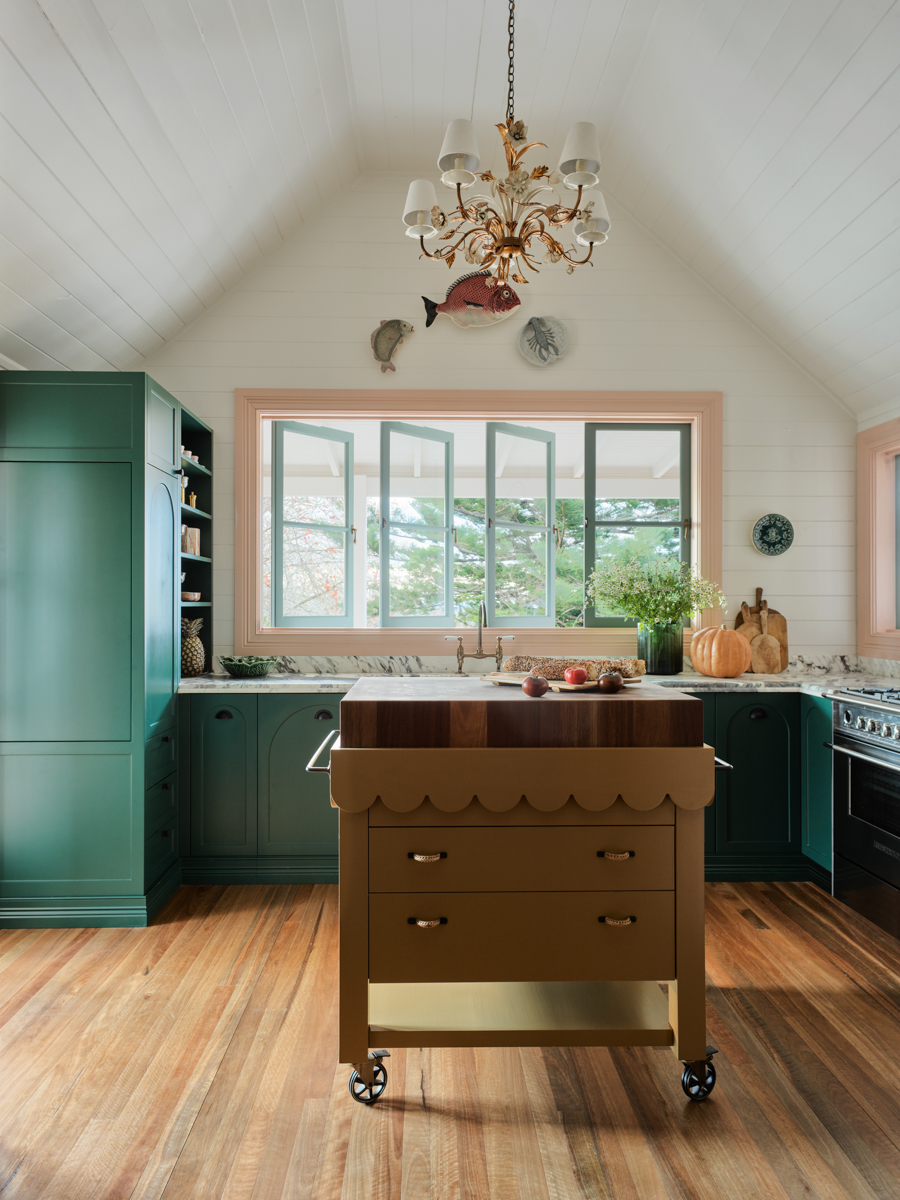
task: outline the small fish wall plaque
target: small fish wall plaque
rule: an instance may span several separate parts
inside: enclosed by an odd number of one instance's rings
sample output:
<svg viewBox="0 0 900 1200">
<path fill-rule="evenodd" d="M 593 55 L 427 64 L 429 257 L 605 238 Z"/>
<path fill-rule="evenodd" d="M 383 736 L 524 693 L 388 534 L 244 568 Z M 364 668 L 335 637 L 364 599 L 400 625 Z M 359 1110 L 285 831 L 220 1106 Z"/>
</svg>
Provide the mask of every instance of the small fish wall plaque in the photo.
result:
<svg viewBox="0 0 900 1200">
<path fill-rule="evenodd" d="M 402 344 L 405 337 L 415 331 L 411 323 L 398 319 L 391 319 L 380 322 L 379 327 L 372 332 L 370 340 L 375 359 L 380 364 L 382 373 L 389 370 L 397 371 L 392 359 L 398 347 Z"/>
<path fill-rule="evenodd" d="M 458 278 L 449 286 L 444 302 L 436 302 L 423 296 L 427 315 L 426 328 L 431 326 L 438 315 L 448 315 L 454 323 L 463 328 L 486 326 L 508 318 L 521 303 L 515 291 L 507 283 L 498 283 L 489 271 L 469 273 Z"/>
<path fill-rule="evenodd" d="M 566 327 L 556 318 L 544 316 L 531 318 L 520 330 L 517 341 L 518 348 L 527 362 L 538 367 L 545 367 L 559 361 L 567 352 L 569 339 Z"/>
</svg>

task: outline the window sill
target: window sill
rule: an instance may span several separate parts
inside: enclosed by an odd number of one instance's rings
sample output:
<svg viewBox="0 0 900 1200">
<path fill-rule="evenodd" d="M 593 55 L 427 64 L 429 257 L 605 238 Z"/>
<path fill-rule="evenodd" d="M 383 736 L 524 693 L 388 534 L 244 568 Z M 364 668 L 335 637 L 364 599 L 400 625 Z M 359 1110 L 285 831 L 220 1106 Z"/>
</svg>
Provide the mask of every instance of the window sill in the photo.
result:
<svg viewBox="0 0 900 1200">
<path fill-rule="evenodd" d="M 394 655 L 455 657 L 455 641 L 447 642 L 444 637 L 463 637 L 466 652 L 474 650 L 477 638 L 477 629 L 419 630 L 377 629 L 260 629 L 235 647 L 234 654 L 266 654 L 298 657 L 316 655 L 345 656 L 385 656 Z M 498 636 L 516 638 L 502 643 L 505 658 L 514 654 L 549 654 L 562 656 L 635 657 L 638 633 L 632 628 L 532 629 L 484 628 L 483 649 L 492 652 Z M 684 643 L 687 652 L 693 631 L 685 628 Z"/>
</svg>

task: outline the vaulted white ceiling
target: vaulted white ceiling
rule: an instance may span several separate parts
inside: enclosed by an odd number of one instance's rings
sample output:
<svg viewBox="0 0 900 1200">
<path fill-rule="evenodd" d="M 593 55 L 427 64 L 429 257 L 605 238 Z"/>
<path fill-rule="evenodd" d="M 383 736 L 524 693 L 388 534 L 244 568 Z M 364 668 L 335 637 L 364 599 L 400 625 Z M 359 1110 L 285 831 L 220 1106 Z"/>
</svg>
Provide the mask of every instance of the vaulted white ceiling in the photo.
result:
<svg viewBox="0 0 900 1200">
<path fill-rule="evenodd" d="M 485 163 L 499 166 L 493 123 L 505 114 L 506 2 L 499 0 L 6 0 L 0 46 L 0 352 L 26 367 L 133 368 L 196 316 L 365 168 L 438 176 L 434 162 L 448 118 L 474 115 Z M 858 413 L 896 403 L 900 390 L 900 1 L 882 0 L 517 0 L 516 109 L 555 165 L 569 123 L 587 118 L 601 129 L 602 187 L 680 259 Z"/>
</svg>

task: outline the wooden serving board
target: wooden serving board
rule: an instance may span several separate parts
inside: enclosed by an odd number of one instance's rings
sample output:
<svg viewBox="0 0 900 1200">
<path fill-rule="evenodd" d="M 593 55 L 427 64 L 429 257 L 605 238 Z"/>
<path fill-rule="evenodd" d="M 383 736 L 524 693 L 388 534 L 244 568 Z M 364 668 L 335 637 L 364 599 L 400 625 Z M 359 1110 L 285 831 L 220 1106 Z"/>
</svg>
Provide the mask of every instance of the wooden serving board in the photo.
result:
<svg viewBox="0 0 900 1200">
<path fill-rule="evenodd" d="M 778 641 L 781 652 L 781 662 L 780 671 L 787 669 L 789 662 L 787 625 L 784 615 L 769 607 L 768 612 L 768 632 Z M 754 624 L 759 624 L 759 616 L 763 594 L 763 588 L 759 587 L 756 591 L 756 604 L 748 609 Z M 740 610 L 735 619 L 734 629 L 739 630 L 744 623 L 744 615 Z M 748 673 L 753 673 L 752 668 Z"/>
<path fill-rule="evenodd" d="M 528 747 L 699 746 L 703 744 L 703 702 L 681 692 L 642 681 L 640 688 L 626 687 L 617 693 L 605 694 L 593 689 L 575 696 L 570 690 L 548 691 L 543 697 L 528 697 L 519 686 L 484 686 L 483 678 L 365 677 L 359 680 L 341 702 L 341 748 Z"/>
<path fill-rule="evenodd" d="M 496 685 L 504 685 L 521 686 L 524 680 L 529 677 L 530 672 L 492 672 L 480 677 Z M 585 691 L 598 689 L 598 684 L 596 680 L 590 680 L 582 684 L 570 684 L 563 680 L 548 680 L 551 691 Z M 624 684 L 635 684 L 640 683 L 640 678 L 622 680 Z"/>
</svg>

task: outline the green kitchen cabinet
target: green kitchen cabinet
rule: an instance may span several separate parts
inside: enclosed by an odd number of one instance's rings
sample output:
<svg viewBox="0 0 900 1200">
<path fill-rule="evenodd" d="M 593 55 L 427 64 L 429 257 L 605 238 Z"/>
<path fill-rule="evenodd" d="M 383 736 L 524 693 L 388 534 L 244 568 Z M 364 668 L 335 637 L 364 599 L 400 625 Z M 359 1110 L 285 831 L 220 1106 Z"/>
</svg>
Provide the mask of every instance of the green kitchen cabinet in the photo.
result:
<svg viewBox="0 0 900 1200">
<path fill-rule="evenodd" d="M 802 776 L 801 791 L 802 852 L 829 873 L 832 868 L 832 752 L 829 747 L 832 739 L 832 702 L 821 697 L 802 694 L 800 700 Z"/>
<path fill-rule="evenodd" d="M 716 702 L 716 745 L 718 755 L 734 766 L 731 772 L 720 772 L 717 790 L 716 854 L 741 858 L 750 856 L 762 860 L 800 854 L 800 769 L 798 711 L 798 696 L 794 694 L 758 692 L 752 695 L 719 693 Z"/>
<path fill-rule="evenodd" d="M 712 881 L 783 880 L 811 880 L 827 886 L 830 861 L 810 852 L 807 834 L 806 800 L 810 763 L 803 741 L 806 728 L 800 702 L 816 699 L 818 720 L 827 711 L 830 729 L 830 702 L 798 694 L 760 690 L 752 693 L 718 692 L 692 693 L 704 702 L 704 742 L 714 746 L 718 757 L 731 764 L 734 770 L 716 772 L 716 803 L 705 811 L 706 877 Z M 825 765 L 820 758 L 816 766 L 827 771 L 830 806 L 830 761 Z M 816 783 L 813 794 L 820 795 L 822 789 Z"/>
<path fill-rule="evenodd" d="M 143 926 L 180 883 L 178 830 L 175 822 L 178 773 L 175 694 L 179 675 L 179 434 L 187 410 L 144 374 L 137 373 L 2 372 L 0 380 L 0 662 L 0 926 Z"/>
<path fill-rule="evenodd" d="M 330 856 L 336 853 L 338 834 L 338 811 L 331 807 L 328 775 L 305 773 L 305 767 L 329 731 L 339 727 L 339 697 L 297 694 L 284 696 L 259 696 L 258 776 L 259 780 L 258 841 L 260 855 L 274 856 L 279 855 Z"/>
<path fill-rule="evenodd" d="M 190 801 L 192 856 L 255 856 L 257 851 L 256 806 L 257 776 L 257 697 L 227 694 L 191 697 L 190 745 L 191 751 Z"/>
<path fill-rule="evenodd" d="M 338 727 L 341 694 L 250 694 L 226 692 L 217 695 L 183 694 L 179 700 L 181 736 L 190 738 L 189 782 L 182 788 L 189 808 L 190 847 L 182 861 L 182 879 L 189 883 L 295 882 L 337 882 L 338 813 L 331 807 L 327 775 L 307 775 L 305 767 L 329 731 Z"/>
<path fill-rule="evenodd" d="M 703 740 L 706 745 L 716 747 L 716 696 L 712 694 L 703 695 L 694 692 L 693 695 L 703 703 Z M 708 854 L 710 847 L 715 846 L 715 833 L 716 805 L 714 804 L 704 809 L 704 820 L 705 846 Z"/>
</svg>

